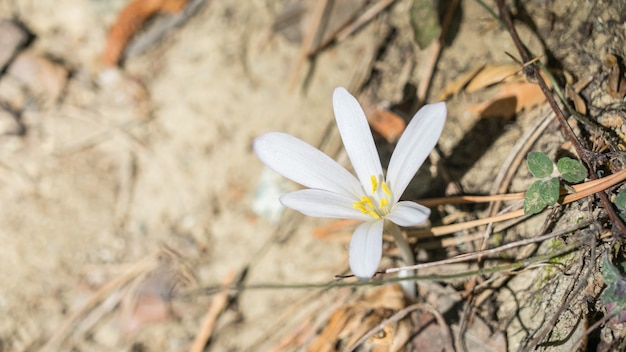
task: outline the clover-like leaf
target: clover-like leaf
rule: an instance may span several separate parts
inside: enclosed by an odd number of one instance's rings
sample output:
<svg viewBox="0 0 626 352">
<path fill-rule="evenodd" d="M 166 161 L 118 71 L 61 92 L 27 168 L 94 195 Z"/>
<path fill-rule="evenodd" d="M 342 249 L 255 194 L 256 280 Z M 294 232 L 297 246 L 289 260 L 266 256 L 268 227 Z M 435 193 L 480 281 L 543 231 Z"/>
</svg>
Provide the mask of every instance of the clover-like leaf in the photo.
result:
<svg viewBox="0 0 626 352">
<path fill-rule="evenodd" d="M 560 173 L 562 178 L 566 181 L 572 183 L 577 183 L 582 181 L 588 176 L 588 172 L 586 168 L 582 163 L 577 160 L 568 157 L 564 157 L 557 161 L 557 168 Z"/>
<path fill-rule="evenodd" d="M 534 151 L 536 152 L 530 152 L 527 157 L 527 164 L 530 171 L 534 177 L 539 178 L 543 178 L 547 177 L 551 175 L 554 169 L 554 164 L 547 155 L 543 154 L 545 153 Z"/>
<path fill-rule="evenodd" d="M 540 212 L 548 206 L 556 204 L 559 196 L 559 180 L 555 176 L 547 180 L 538 180 L 534 182 L 526 193 L 524 201 L 524 214 L 527 215 L 535 214 Z"/>
</svg>

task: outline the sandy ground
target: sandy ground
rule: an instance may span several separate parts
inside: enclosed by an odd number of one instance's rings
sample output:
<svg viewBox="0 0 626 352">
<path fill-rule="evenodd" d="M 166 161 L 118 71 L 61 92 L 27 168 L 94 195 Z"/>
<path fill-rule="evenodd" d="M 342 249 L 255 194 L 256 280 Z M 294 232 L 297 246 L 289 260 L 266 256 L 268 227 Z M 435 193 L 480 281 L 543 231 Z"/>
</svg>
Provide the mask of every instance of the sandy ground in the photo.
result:
<svg viewBox="0 0 626 352">
<path fill-rule="evenodd" d="M 0 139 L 0 315 L 0 351 L 63 350 L 92 351 L 188 351 L 214 295 L 205 289 L 218 286 L 232 272 L 243 284 L 268 283 L 292 284 L 331 281 L 334 275 L 347 273 L 347 246 L 352 224 L 323 239 L 312 236 L 314 230 L 333 221 L 305 217 L 277 206 L 276 196 L 298 187 L 265 170 L 252 151 L 251 140 L 266 131 L 284 131 L 319 146 L 348 166 L 333 125 L 331 94 L 335 86 L 346 86 L 370 106 L 400 105 L 406 82 L 415 85 L 423 78 L 431 52 L 415 47 L 407 14 L 412 1 L 399 1 L 350 37 L 318 54 L 313 65 L 305 62 L 294 75 L 303 30 L 309 25 L 313 5 L 308 1 L 304 19 L 281 31 L 272 28 L 285 6 L 284 2 L 208 0 L 197 13 L 141 54 L 128 57 L 121 69 L 103 68 L 100 62 L 108 29 L 126 1 L 67 0 L 51 1 L 0 1 L 0 14 L 5 18 L 19 18 L 34 36 L 25 50 L 50 59 L 68 72 L 68 78 L 28 87 L 18 73 L 6 69 L 0 80 L 0 99 L 21 112 L 24 134 L 4 133 Z M 217 322 L 208 351 L 269 351 L 301 329 L 323 326 L 332 310 L 375 288 L 348 289 L 280 289 L 244 290 L 235 296 Z M 452 179 L 467 193 L 490 193 L 490 182 L 520 136 L 547 111 L 546 104 L 532 107 L 512 120 L 480 120 L 466 108 L 485 99 L 481 94 L 463 94 L 448 101 L 450 113 L 439 149 Z M 539 2 L 525 15 L 535 18 L 538 28 L 520 25 L 520 31 L 538 56 L 548 52 L 578 78 L 586 66 L 602 73 L 602 58 L 610 51 L 623 56 L 623 18 L 620 37 L 607 35 L 611 21 L 619 21 L 619 11 L 610 8 L 593 18 L 578 18 L 591 3 L 577 9 Z M 441 90 L 453 80 L 481 65 L 515 64 L 505 53 L 517 54 L 510 37 L 475 1 L 464 1 L 452 43 L 442 51 L 427 101 L 436 101 Z M 545 284 L 543 291 L 560 298 L 559 286 L 537 270 L 517 277 L 506 292 L 487 301 L 498 307 L 468 342 L 468 350 L 515 350 L 531 330 L 544 325 L 547 318 L 536 318 L 550 295 L 536 300 L 516 321 L 515 296 Z M 596 34 L 587 51 L 574 59 L 548 32 L 548 26 L 565 36 L 578 33 L 558 20 L 562 17 L 577 23 L 590 23 Z M 452 284 L 425 284 L 423 300 L 444 311 L 463 311 L 462 281 Z M 429 178 L 442 172 L 428 165 L 414 187 L 414 196 L 440 196 L 455 189 Z M 535 146 L 552 155 L 565 142 L 553 122 Z M 520 224 L 515 231 L 522 237 L 531 236 L 543 223 L 545 215 Z M 521 168 L 508 191 L 524 191 L 531 182 L 527 170 Z M 575 215 L 569 214 L 556 222 L 565 226 Z M 552 23 L 543 22 L 549 9 L 556 19 Z M 383 266 L 395 266 L 400 262 L 385 258 Z M 579 314 L 575 308 L 570 320 L 575 327 Z M 439 257 L 420 251 L 418 259 Z M 456 335 L 456 319 L 446 316 Z M 462 212 L 479 212 L 485 209 L 462 208 Z M 473 248 L 453 247 L 453 254 Z M 54 82 L 63 87 L 56 96 Z M 295 89 L 288 89 L 295 75 Z M 283 350 L 298 349 L 287 344 Z"/>
</svg>

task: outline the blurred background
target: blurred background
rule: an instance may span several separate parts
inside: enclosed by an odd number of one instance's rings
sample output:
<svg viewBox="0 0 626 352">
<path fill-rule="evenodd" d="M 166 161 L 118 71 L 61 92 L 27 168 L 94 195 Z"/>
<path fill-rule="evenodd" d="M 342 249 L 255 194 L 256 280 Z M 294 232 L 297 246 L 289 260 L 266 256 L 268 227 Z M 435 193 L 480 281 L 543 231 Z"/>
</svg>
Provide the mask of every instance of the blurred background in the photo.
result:
<svg viewBox="0 0 626 352">
<path fill-rule="evenodd" d="M 223 285 L 332 283 L 334 276 L 348 274 L 347 249 L 354 223 L 308 218 L 279 206 L 278 196 L 299 187 L 264 168 L 252 151 L 251 140 L 267 131 L 284 131 L 319 147 L 349 168 L 333 119 L 331 96 L 335 86 L 344 86 L 359 99 L 367 114 L 383 160 L 387 159 L 409 118 L 425 103 L 447 100 L 449 115 L 440 143 L 405 195 L 408 200 L 465 193 L 482 194 L 525 191 L 533 180 L 522 165 L 513 179 L 499 191 L 493 179 L 528 129 L 551 114 L 542 91 L 524 78 L 520 56 L 506 28 L 499 22 L 494 1 L 416 0 L 257 0 L 238 2 L 222 0 L 0 0 L 0 316 L 0 351 L 326 351 L 343 350 L 376 325 L 408 305 L 397 286 L 293 289 L 282 287 L 219 291 Z M 560 84 L 571 86 L 584 105 L 606 107 L 624 97 L 620 73 L 614 90 L 605 81 L 624 58 L 624 5 L 596 6 L 590 2 L 534 1 L 508 3 L 521 38 L 533 56 L 555 70 Z M 464 326 L 467 280 L 421 283 L 419 301 L 432 307 L 392 324 L 359 347 L 361 351 L 451 350 L 459 330 L 469 331 L 467 350 L 509 350 L 532 337 L 531 329 L 541 325 L 535 309 L 551 297 L 529 302 L 529 287 L 543 276 L 534 271 L 502 294 L 496 293 L 477 303 L 476 321 Z M 475 235 L 446 243 L 439 238 L 421 239 L 415 255 L 423 262 L 477 250 L 483 229 L 453 233 L 452 237 Z M 472 220 L 487 214 L 487 206 L 434 206 L 433 225 Z M 553 121 L 533 148 L 551 154 L 571 150 Z M 533 237 L 549 215 L 544 213 L 503 234 L 498 240 Z M 394 244 L 387 242 L 381 269 L 402 265 Z M 614 131 L 621 144 L 622 112 L 596 121 Z M 532 307 L 513 322 L 518 307 L 509 306 L 518 292 L 518 305 Z M 568 327 L 581 337 L 574 313 Z M 614 65 L 607 64 L 608 53 L 616 56 Z"/>
</svg>

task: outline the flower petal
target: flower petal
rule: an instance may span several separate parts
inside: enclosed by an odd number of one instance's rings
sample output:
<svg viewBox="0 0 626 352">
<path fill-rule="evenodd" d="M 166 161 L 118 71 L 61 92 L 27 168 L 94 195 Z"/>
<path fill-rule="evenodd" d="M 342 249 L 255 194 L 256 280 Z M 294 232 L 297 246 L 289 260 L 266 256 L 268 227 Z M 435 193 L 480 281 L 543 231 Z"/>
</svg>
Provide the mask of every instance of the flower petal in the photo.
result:
<svg viewBox="0 0 626 352">
<path fill-rule="evenodd" d="M 281 203 L 287 207 L 298 211 L 306 215 L 315 217 L 338 218 L 344 218 L 365 221 L 369 221 L 373 218 L 354 208 L 355 198 L 341 194 L 323 190 L 315 189 L 307 189 L 288 193 L 280 197 Z"/>
<path fill-rule="evenodd" d="M 382 168 L 370 128 L 365 115 L 357 100 L 346 90 L 341 87 L 334 89 L 333 98 L 333 104 L 335 116 L 338 127 L 344 146 L 356 173 L 364 189 L 367 191 L 371 189 L 371 176 L 382 177 Z"/>
<path fill-rule="evenodd" d="M 383 221 L 374 221 L 372 222 L 367 222 L 358 226 L 354 232 L 351 240 L 349 252 L 349 261 L 350 267 L 354 275 L 361 279 L 370 279 L 376 272 L 382 256 L 382 243 Z"/>
<path fill-rule="evenodd" d="M 408 125 L 401 137 L 391 157 L 387 173 L 386 179 L 389 186 L 396 199 L 398 200 L 417 171 L 436 144 L 442 132 L 444 126 L 447 110 L 444 102 L 426 105 L 419 110 Z"/>
<path fill-rule="evenodd" d="M 293 181 L 310 188 L 322 189 L 350 196 L 358 197 L 362 192 L 359 182 L 352 174 L 331 158 L 316 148 L 301 140 L 288 134 L 277 132 L 270 132 L 257 137 L 253 143 L 253 148 L 259 159 L 270 168 Z"/>
<path fill-rule="evenodd" d="M 390 214 L 388 214 L 385 218 L 390 221 L 400 226 L 414 226 L 422 223 L 427 220 L 430 214 L 430 209 L 417 203 L 409 201 L 401 201 L 396 204 Z"/>
</svg>

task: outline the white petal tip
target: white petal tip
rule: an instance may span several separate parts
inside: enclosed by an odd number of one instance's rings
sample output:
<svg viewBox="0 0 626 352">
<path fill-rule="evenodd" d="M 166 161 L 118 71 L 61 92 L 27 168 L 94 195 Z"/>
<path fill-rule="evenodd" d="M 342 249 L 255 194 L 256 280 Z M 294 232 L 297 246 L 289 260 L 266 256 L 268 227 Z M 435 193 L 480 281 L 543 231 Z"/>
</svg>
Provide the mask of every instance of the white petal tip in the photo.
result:
<svg viewBox="0 0 626 352">
<path fill-rule="evenodd" d="M 336 87 L 333 92 L 333 96 L 334 98 L 340 95 L 347 95 L 345 94 L 351 95 L 344 87 L 338 86 L 340 87 Z"/>
<path fill-rule="evenodd" d="M 419 112 L 421 112 L 428 116 L 429 119 L 438 118 L 443 119 L 445 120 L 447 113 L 447 107 L 445 102 L 437 102 L 439 103 L 434 103 L 425 105 L 421 108 Z"/>
<path fill-rule="evenodd" d="M 356 100 L 345 88 L 341 87 L 338 87 L 334 89 L 333 94 L 332 101 L 333 99 L 333 106 L 336 107 L 339 105 L 344 105 L 351 106 L 355 104 L 355 102 L 358 106 L 358 102 Z"/>
</svg>

